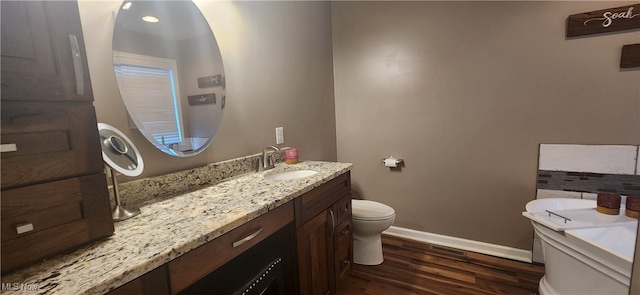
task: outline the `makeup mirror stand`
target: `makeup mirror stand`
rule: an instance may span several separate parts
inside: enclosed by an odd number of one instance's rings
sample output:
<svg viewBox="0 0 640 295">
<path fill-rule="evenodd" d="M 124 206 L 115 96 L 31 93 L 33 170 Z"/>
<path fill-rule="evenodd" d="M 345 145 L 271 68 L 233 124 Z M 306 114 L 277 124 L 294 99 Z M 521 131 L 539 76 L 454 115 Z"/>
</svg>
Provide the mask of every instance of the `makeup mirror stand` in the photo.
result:
<svg viewBox="0 0 640 295">
<path fill-rule="evenodd" d="M 137 215 L 141 213 L 140 209 L 136 207 L 126 207 L 122 204 L 119 193 L 118 183 L 115 170 L 107 165 L 106 166 L 112 182 L 115 202 L 115 206 L 112 211 L 112 216 L 114 221 L 122 221 Z"/>
<path fill-rule="evenodd" d="M 103 123 L 98 123 L 98 128 L 101 140 L 102 155 L 105 163 L 106 171 L 107 175 L 111 180 L 115 202 L 115 206 L 112 211 L 112 217 L 114 221 L 120 221 L 125 220 L 140 214 L 140 208 L 125 207 L 122 203 L 118 185 L 117 173 L 127 176 L 132 177 L 140 175 L 144 168 L 144 163 L 140 153 L 128 137 L 113 126 Z"/>
</svg>

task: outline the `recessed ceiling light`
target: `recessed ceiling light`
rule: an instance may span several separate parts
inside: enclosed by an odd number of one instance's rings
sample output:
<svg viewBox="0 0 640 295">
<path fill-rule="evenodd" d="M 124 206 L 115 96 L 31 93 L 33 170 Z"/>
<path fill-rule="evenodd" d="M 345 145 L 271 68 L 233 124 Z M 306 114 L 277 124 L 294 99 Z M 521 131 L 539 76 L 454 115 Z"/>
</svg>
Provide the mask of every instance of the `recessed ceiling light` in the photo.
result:
<svg viewBox="0 0 640 295">
<path fill-rule="evenodd" d="M 123 10 L 127 10 L 131 7 L 132 3 L 130 2 L 126 2 L 128 3 L 125 3 L 122 7 Z"/>
<path fill-rule="evenodd" d="M 153 16 L 146 16 L 142 17 L 143 21 L 151 23 L 155 23 L 159 22 L 159 19 Z"/>
</svg>

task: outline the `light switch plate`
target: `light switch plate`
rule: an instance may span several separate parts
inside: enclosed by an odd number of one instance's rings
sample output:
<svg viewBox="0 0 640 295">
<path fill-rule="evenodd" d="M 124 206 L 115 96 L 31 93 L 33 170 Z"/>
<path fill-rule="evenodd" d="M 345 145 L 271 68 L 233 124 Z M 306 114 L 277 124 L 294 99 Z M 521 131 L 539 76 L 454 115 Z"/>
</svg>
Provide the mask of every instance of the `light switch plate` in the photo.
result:
<svg viewBox="0 0 640 295">
<path fill-rule="evenodd" d="M 276 144 L 283 144 L 284 142 L 284 136 L 283 127 L 278 127 L 274 130 L 276 130 Z"/>
</svg>

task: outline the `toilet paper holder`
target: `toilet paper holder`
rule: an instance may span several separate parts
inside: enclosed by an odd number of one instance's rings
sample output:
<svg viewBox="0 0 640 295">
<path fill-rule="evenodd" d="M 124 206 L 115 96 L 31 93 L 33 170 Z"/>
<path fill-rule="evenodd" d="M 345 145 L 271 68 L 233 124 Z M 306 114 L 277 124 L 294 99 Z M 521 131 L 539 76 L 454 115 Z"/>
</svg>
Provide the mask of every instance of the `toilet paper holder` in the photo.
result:
<svg viewBox="0 0 640 295">
<path fill-rule="evenodd" d="M 404 164 L 404 160 L 395 158 L 393 156 L 389 156 L 391 157 L 384 159 L 383 158 L 381 162 L 387 167 L 391 168 L 395 168 L 399 167 Z"/>
</svg>

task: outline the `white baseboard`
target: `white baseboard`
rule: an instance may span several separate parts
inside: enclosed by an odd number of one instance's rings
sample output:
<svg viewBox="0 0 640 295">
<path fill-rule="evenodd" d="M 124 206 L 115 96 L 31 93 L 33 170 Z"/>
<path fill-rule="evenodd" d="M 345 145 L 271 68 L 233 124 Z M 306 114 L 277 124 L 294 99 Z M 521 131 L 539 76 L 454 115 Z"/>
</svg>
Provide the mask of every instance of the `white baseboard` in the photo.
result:
<svg viewBox="0 0 640 295">
<path fill-rule="evenodd" d="M 385 234 L 444 246 L 469 251 L 505 258 L 520 261 L 531 263 L 532 261 L 532 253 L 531 251 L 482 242 L 454 237 L 425 232 L 409 229 L 393 226 L 383 232 Z"/>
</svg>

